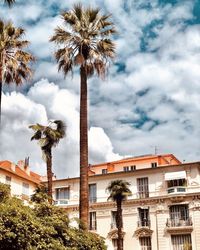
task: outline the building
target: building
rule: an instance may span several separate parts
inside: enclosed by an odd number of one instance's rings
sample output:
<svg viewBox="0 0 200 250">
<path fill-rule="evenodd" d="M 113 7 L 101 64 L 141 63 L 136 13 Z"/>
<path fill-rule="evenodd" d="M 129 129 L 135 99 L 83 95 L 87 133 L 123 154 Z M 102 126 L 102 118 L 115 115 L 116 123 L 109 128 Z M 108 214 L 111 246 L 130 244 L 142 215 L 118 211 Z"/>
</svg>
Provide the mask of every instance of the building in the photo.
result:
<svg viewBox="0 0 200 250">
<path fill-rule="evenodd" d="M 0 161 L 0 182 L 2 183 L 9 184 L 11 188 L 11 195 L 19 198 L 25 201 L 29 201 L 30 197 L 34 192 L 38 185 L 40 185 L 41 180 L 41 176 L 31 171 L 30 170 L 28 163 L 28 159 L 24 160 L 26 161 L 19 160 L 17 164 L 14 163 L 9 161 Z"/>
<path fill-rule="evenodd" d="M 186 163 L 182 163 L 172 154 L 164 155 L 148 155 L 95 165 L 90 166 L 89 171 L 90 211 L 90 220 L 89 225 L 91 230 L 96 232 L 105 238 L 108 250 L 112 250 L 116 249 L 117 230 L 116 229 L 116 207 L 114 203 L 107 200 L 106 188 L 111 181 L 117 179 L 121 179 L 130 182 L 131 186 L 132 195 L 123 205 L 123 216 L 124 250 L 200 250 L 200 162 Z M 79 187 L 79 178 L 67 178 L 53 181 L 53 185 L 55 204 L 67 210 L 71 218 L 78 217 Z"/>
</svg>

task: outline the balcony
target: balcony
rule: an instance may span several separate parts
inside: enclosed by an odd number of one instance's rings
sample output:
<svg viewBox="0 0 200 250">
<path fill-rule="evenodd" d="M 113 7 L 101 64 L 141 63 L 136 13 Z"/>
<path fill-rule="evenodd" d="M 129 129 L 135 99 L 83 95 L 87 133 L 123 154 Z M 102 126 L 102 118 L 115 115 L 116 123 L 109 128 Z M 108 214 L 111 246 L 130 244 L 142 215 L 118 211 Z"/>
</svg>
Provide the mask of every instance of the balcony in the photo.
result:
<svg viewBox="0 0 200 250">
<path fill-rule="evenodd" d="M 134 236 L 138 238 L 139 239 L 141 237 L 151 237 L 153 232 L 154 231 L 150 229 L 151 225 L 150 220 L 148 219 L 144 219 L 146 220 L 139 220 L 137 224 L 137 227 L 134 233 Z"/>
<path fill-rule="evenodd" d="M 148 198 L 149 198 L 149 192 L 147 191 L 145 192 L 138 192 L 137 194 L 137 198 L 143 199 Z"/>
<path fill-rule="evenodd" d="M 151 224 L 150 225 L 150 220 L 148 219 L 144 219 L 146 220 L 139 220 L 137 223 L 137 227 L 139 228 L 143 227 L 147 227 L 150 228 Z"/>
<path fill-rule="evenodd" d="M 173 219 L 169 219 L 168 217 L 166 224 L 166 230 L 170 233 L 177 233 L 175 232 L 180 233 L 180 232 L 187 233 L 185 232 L 189 233 L 192 232 L 193 228 L 193 225 L 191 217 L 190 217 L 186 219 L 179 218 Z"/>
<path fill-rule="evenodd" d="M 171 187 L 167 189 L 168 194 L 171 194 L 184 193 L 186 192 L 186 187 L 184 186 L 177 186 L 175 187 Z"/>
<path fill-rule="evenodd" d="M 54 203 L 54 205 L 59 206 L 61 206 L 64 205 L 62 206 L 67 205 L 69 204 L 69 199 L 58 199 L 60 200 L 55 200 Z"/>
</svg>

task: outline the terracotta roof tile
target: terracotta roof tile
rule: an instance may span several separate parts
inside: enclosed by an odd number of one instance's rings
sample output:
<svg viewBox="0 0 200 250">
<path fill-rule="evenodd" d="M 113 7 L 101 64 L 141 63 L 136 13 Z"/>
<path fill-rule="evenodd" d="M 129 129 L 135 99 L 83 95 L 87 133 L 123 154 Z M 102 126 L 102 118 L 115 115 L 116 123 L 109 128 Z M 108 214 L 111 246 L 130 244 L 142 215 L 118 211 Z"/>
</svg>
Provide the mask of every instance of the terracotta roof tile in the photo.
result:
<svg viewBox="0 0 200 250">
<path fill-rule="evenodd" d="M 40 178 L 42 177 L 34 172 L 30 171 L 30 175 L 28 174 L 20 168 L 20 167 L 11 162 L 6 160 L 7 161 L 0 161 L 0 169 L 3 169 L 7 171 L 24 179 L 28 180 L 37 184 L 41 183 L 40 182 Z M 13 164 L 15 165 L 15 171 L 13 170 L 12 165 Z"/>
</svg>

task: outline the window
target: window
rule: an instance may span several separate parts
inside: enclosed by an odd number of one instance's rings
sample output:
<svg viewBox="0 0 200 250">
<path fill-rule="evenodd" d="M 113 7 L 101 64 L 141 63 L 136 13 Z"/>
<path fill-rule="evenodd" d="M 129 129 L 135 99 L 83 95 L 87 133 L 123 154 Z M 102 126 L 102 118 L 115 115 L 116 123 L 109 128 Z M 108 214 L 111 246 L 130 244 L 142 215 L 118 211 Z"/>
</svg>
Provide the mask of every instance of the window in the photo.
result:
<svg viewBox="0 0 200 250">
<path fill-rule="evenodd" d="M 11 177 L 10 176 L 6 176 L 5 180 L 5 184 L 6 184 L 10 185 L 11 183 Z"/>
<path fill-rule="evenodd" d="M 70 191 L 69 187 L 64 187 L 66 188 L 57 188 L 56 191 L 56 200 L 66 200 L 70 198 Z"/>
<path fill-rule="evenodd" d="M 89 229 L 92 230 L 97 230 L 97 225 L 96 216 L 96 212 L 90 212 L 89 215 L 90 220 L 89 223 Z"/>
<path fill-rule="evenodd" d="M 28 197 L 29 193 L 29 184 L 25 183 L 23 183 L 22 186 L 22 193 L 23 195 L 27 195 Z"/>
<path fill-rule="evenodd" d="M 129 170 L 129 166 L 125 166 L 124 168 L 123 166 L 123 171 L 126 172 L 130 171 Z"/>
<path fill-rule="evenodd" d="M 113 229 L 117 228 L 117 211 L 111 211 L 111 229 Z"/>
<path fill-rule="evenodd" d="M 141 250 L 151 250 L 152 249 L 151 246 L 151 238 L 149 237 L 140 237 L 140 242 Z"/>
<path fill-rule="evenodd" d="M 187 235 L 172 235 L 171 238 L 172 242 L 173 250 L 183 250 L 187 249 L 188 250 L 192 250 L 192 248 L 191 235 L 189 234 L 185 234 Z"/>
<path fill-rule="evenodd" d="M 149 196 L 149 192 L 148 181 L 148 177 L 143 177 L 145 178 L 138 178 L 137 181 L 137 186 L 139 197 L 140 198 L 148 198 Z"/>
<path fill-rule="evenodd" d="M 136 165 L 132 165 L 134 166 L 131 166 L 131 171 L 135 171 L 136 169 Z"/>
<path fill-rule="evenodd" d="M 153 162 L 152 164 L 151 162 L 151 167 L 154 168 L 158 167 L 157 166 L 157 162 Z"/>
<path fill-rule="evenodd" d="M 176 205 L 170 206 L 169 210 L 170 212 L 170 219 L 168 221 L 168 225 L 173 227 L 184 226 L 190 225 L 189 212 L 188 205 L 186 204 L 182 205 Z"/>
<path fill-rule="evenodd" d="M 102 174 L 107 174 L 107 169 L 102 169 Z"/>
<path fill-rule="evenodd" d="M 186 186 L 186 180 L 184 179 L 176 179 L 174 180 L 169 180 L 168 183 L 168 188 L 173 187 L 177 187 Z"/>
<path fill-rule="evenodd" d="M 150 227 L 149 211 L 149 210 L 148 208 L 144 209 L 142 208 L 138 208 L 139 217 L 138 226 L 139 227 Z"/>
<path fill-rule="evenodd" d="M 92 204 L 93 203 L 97 201 L 97 196 L 96 192 L 97 194 L 96 184 L 89 184 L 89 200 Z"/>
<path fill-rule="evenodd" d="M 123 169 L 124 172 L 127 172 L 136 170 L 136 166 L 134 165 L 132 166 L 124 166 Z"/>
</svg>

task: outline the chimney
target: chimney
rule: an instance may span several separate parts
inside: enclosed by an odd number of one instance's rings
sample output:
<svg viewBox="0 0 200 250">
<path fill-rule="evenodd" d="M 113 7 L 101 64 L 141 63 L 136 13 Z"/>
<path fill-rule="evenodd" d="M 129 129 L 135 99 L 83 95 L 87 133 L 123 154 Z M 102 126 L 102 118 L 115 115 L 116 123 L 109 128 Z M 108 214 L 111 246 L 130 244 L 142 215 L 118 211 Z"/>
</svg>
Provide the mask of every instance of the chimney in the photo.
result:
<svg viewBox="0 0 200 250">
<path fill-rule="evenodd" d="M 17 165 L 20 169 L 24 171 L 25 163 L 25 161 L 23 160 L 19 160 L 17 163 Z"/>
<path fill-rule="evenodd" d="M 19 163 L 17 163 L 18 167 L 28 175 L 30 175 L 29 162 L 29 157 L 25 158 L 25 160 L 21 160 L 17 162 Z"/>
<path fill-rule="evenodd" d="M 14 173 L 15 171 L 16 166 L 15 163 L 12 162 L 11 165 L 11 169 Z"/>
</svg>

